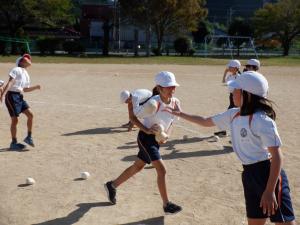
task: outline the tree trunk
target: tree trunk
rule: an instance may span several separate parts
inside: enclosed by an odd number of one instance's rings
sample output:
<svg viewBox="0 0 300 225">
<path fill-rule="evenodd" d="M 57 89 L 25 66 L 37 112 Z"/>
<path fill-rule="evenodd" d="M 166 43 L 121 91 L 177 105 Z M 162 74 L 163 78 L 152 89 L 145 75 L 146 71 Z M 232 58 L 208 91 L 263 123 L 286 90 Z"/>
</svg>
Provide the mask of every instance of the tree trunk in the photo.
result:
<svg viewBox="0 0 300 225">
<path fill-rule="evenodd" d="M 288 56 L 289 54 L 290 46 L 290 42 L 288 41 L 283 41 L 282 45 L 283 49 L 283 56 Z"/>
<path fill-rule="evenodd" d="M 138 47 L 139 43 L 139 31 L 138 29 L 134 29 L 134 55 L 137 56 L 138 56 L 139 46 Z"/>
<path fill-rule="evenodd" d="M 108 21 L 105 21 L 102 28 L 103 28 L 104 33 L 103 42 L 103 48 L 102 52 L 103 56 L 108 56 L 109 54 L 109 32 L 110 28 L 109 23 Z"/>
<path fill-rule="evenodd" d="M 151 53 L 151 25 L 149 24 L 146 29 L 146 56 L 149 57 Z"/>
</svg>

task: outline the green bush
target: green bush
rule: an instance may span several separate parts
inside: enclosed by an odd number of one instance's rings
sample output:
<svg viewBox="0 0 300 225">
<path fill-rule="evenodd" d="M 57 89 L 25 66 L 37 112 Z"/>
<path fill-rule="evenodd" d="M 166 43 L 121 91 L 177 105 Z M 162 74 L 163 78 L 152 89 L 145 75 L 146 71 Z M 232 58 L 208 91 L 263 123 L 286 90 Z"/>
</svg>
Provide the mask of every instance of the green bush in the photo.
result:
<svg viewBox="0 0 300 225">
<path fill-rule="evenodd" d="M 61 48 L 61 44 L 62 40 L 57 38 L 45 37 L 39 37 L 36 41 L 36 43 L 37 47 L 40 52 L 41 55 L 50 54 L 54 55 L 56 50 L 60 50 Z"/>
<path fill-rule="evenodd" d="M 85 48 L 83 44 L 79 41 L 69 40 L 68 40 L 63 43 L 63 47 L 64 51 L 68 52 L 68 54 L 81 53 L 85 52 Z"/>
<path fill-rule="evenodd" d="M 189 53 L 192 47 L 192 43 L 190 38 L 186 37 L 181 37 L 177 38 L 174 42 L 174 48 L 176 52 L 181 54 L 181 56 L 185 55 L 189 55 Z"/>
</svg>

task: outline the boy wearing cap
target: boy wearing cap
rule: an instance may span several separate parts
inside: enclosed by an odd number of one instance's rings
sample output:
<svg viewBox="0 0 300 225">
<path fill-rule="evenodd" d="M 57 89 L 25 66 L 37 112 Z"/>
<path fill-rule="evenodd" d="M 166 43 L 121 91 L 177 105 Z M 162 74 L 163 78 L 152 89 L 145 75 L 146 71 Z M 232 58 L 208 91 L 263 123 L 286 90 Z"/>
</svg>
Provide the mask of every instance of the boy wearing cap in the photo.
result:
<svg viewBox="0 0 300 225">
<path fill-rule="evenodd" d="M 1 102 L 5 95 L 5 103 L 7 107 L 9 114 L 11 118 L 11 133 L 12 141 L 10 145 L 10 149 L 15 150 L 21 150 L 25 148 L 25 145 L 17 142 L 17 130 L 18 118 L 20 113 L 24 113 L 27 117 L 27 126 L 28 132 L 27 136 L 23 141 L 34 148 L 34 143 L 32 138 L 32 134 L 33 114 L 29 107 L 27 103 L 23 98 L 23 92 L 30 92 L 41 88 L 40 85 L 30 86 L 30 78 L 26 69 L 31 65 L 31 57 L 29 54 L 25 54 L 16 60 L 16 67 L 12 69 L 9 73 L 9 79 L 5 87 L 1 96 Z"/>
<path fill-rule="evenodd" d="M 248 71 L 258 71 L 260 67 L 260 61 L 256 59 L 249 59 L 246 64 L 245 67 L 245 68 L 243 72 Z"/>
<path fill-rule="evenodd" d="M 134 115 L 136 115 L 137 116 L 142 109 L 142 107 L 141 106 L 148 100 L 152 97 L 152 92 L 146 89 L 137 89 L 131 92 L 130 92 L 127 90 L 123 90 L 120 94 L 120 99 L 121 103 L 125 103 L 128 104 L 128 115 L 130 110 L 133 110 Z M 129 122 L 121 126 L 126 127 L 128 127 L 128 131 L 131 131 L 134 126 L 134 125 L 130 120 Z"/>
<path fill-rule="evenodd" d="M 248 225 L 264 225 L 268 217 L 274 224 L 295 225 L 295 220 L 287 175 L 282 168 L 282 153 L 280 147 L 282 144 L 275 122 L 276 114 L 271 103 L 267 98 L 268 91 L 269 87 L 266 79 L 262 74 L 252 71 L 248 71 L 243 73 L 235 80 L 228 82 L 230 88 L 234 89 L 233 94 L 234 102 L 237 108 L 233 108 L 226 111 L 207 118 L 190 114 L 184 113 L 178 108 L 174 109 L 170 108 L 168 110 L 172 114 L 202 126 L 208 127 L 217 126 L 221 129 L 230 130 L 233 149 L 243 166 L 242 179 L 248 221 Z"/>
<path fill-rule="evenodd" d="M 109 200 L 112 204 L 116 204 L 116 191 L 119 186 L 144 168 L 145 165 L 151 163 L 156 170 L 157 174 L 157 181 L 158 187 L 163 203 L 163 209 L 165 213 L 175 214 L 183 209 L 181 207 L 169 201 L 167 190 L 165 177 L 166 173 L 166 169 L 165 167 L 159 151 L 160 145 L 156 140 L 154 134 L 159 131 L 159 125 L 162 125 L 165 133 L 170 134 L 172 124 L 177 117 L 170 114 L 164 111 L 167 107 L 174 108 L 176 104 L 179 107 L 179 100 L 172 96 L 174 95 L 176 87 L 180 85 L 176 82 L 174 74 L 168 71 L 164 71 L 157 74 L 155 80 L 159 94 L 152 97 L 151 100 L 157 101 L 158 105 L 156 112 L 140 121 L 134 115 L 130 115 L 134 124 L 138 126 L 140 129 L 137 139 L 139 150 L 137 156 L 137 160 L 118 177 L 115 179 L 104 184 Z"/>
</svg>

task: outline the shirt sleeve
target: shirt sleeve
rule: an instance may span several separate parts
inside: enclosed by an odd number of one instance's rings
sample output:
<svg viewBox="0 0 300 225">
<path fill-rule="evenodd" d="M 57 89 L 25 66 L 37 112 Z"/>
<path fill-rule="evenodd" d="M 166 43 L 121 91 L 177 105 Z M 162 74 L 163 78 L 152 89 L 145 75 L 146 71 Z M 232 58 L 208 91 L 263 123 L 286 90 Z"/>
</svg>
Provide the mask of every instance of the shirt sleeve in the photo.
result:
<svg viewBox="0 0 300 225">
<path fill-rule="evenodd" d="M 211 117 L 215 125 L 221 130 L 230 130 L 230 126 L 232 119 L 235 114 L 239 112 L 239 109 L 237 108 L 233 108 L 221 113 L 217 114 Z"/>
<path fill-rule="evenodd" d="M 17 67 L 13 68 L 9 73 L 9 76 L 14 79 L 18 76 L 20 72 L 19 71 Z"/>
<path fill-rule="evenodd" d="M 260 138 L 264 147 L 278 147 L 282 146 L 282 142 L 279 135 L 275 121 L 266 115 L 258 115 L 258 116 L 254 118 L 253 125 L 251 126 L 252 132 Z"/>
</svg>

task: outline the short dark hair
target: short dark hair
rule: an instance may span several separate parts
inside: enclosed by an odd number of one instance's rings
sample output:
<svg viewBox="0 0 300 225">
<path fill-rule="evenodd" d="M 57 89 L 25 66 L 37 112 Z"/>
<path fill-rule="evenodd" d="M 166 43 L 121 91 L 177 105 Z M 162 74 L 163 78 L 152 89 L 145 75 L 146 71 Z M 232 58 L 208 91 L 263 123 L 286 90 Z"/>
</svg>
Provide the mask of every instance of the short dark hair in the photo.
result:
<svg viewBox="0 0 300 225">
<path fill-rule="evenodd" d="M 273 108 L 273 103 L 272 101 L 260 96 L 256 95 L 253 94 L 243 90 L 242 92 L 243 98 L 243 103 L 241 107 L 240 114 L 242 116 L 254 114 L 256 112 L 260 111 L 264 111 L 268 116 L 274 120 L 276 119 L 276 113 L 274 109 Z"/>
</svg>

